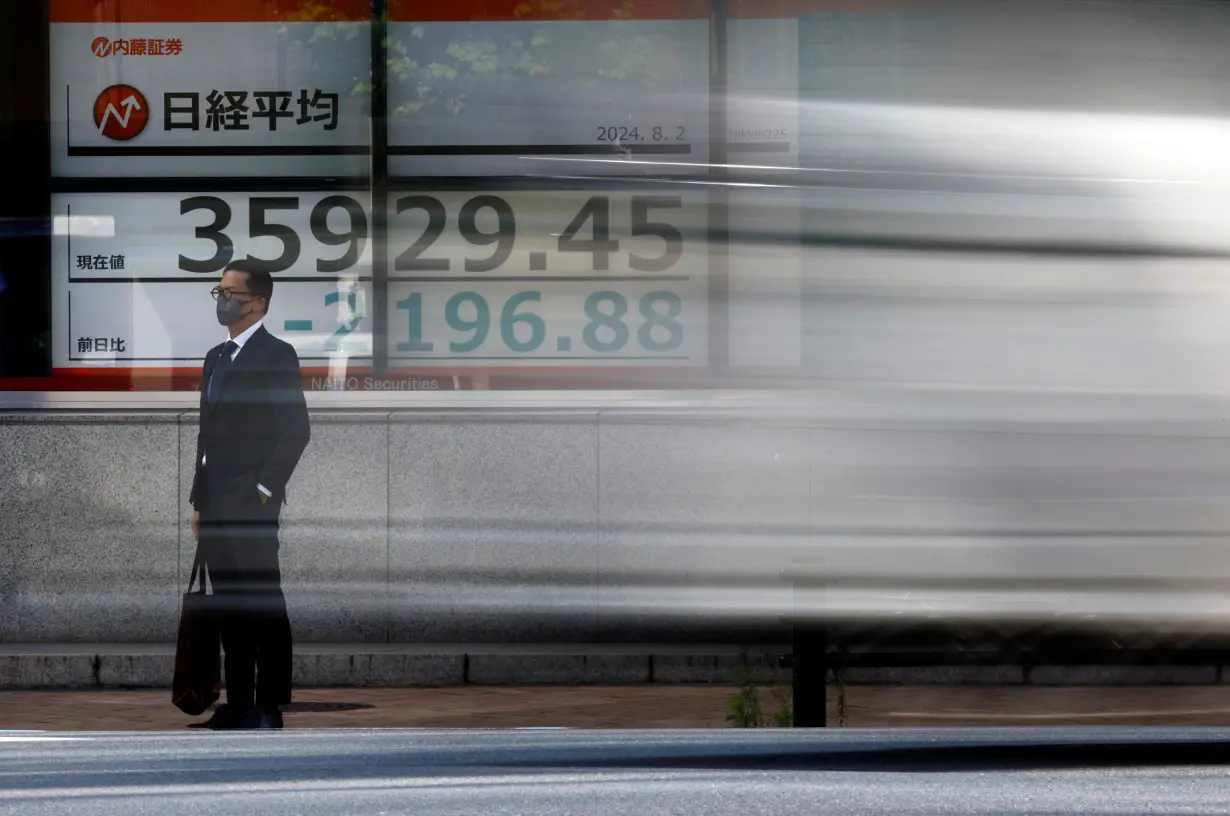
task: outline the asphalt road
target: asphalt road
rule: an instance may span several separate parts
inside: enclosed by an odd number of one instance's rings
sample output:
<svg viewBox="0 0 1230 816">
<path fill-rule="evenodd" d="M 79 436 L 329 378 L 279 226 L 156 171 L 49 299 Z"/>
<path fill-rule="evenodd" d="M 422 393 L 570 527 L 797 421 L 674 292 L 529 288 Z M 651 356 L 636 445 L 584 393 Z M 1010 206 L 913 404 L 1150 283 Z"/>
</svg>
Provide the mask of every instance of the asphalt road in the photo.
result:
<svg viewBox="0 0 1230 816">
<path fill-rule="evenodd" d="M 976 814 L 1118 814 L 1230 811 L 1230 729 L 1132 729 L 1031 729 L 603 732 L 559 730 L 473 730 L 293 731 L 259 734 L 137 734 L 0 732 L 0 813 L 45 814 L 390 814 L 637 814 L 739 814 L 811 813 Z"/>
</svg>

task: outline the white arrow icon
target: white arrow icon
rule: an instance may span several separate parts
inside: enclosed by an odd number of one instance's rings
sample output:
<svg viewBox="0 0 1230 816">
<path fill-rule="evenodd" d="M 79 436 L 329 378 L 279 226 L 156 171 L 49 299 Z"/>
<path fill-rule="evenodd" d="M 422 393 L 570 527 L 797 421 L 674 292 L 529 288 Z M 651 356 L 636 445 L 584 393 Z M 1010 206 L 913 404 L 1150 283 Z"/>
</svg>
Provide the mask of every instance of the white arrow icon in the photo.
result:
<svg viewBox="0 0 1230 816">
<path fill-rule="evenodd" d="M 108 121 L 114 116 L 122 128 L 127 128 L 132 114 L 134 110 L 140 110 L 142 106 L 134 94 L 130 94 L 119 103 L 125 109 L 123 115 L 118 111 L 113 103 L 108 103 L 99 126 L 100 134 L 104 133 Z"/>
</svg>

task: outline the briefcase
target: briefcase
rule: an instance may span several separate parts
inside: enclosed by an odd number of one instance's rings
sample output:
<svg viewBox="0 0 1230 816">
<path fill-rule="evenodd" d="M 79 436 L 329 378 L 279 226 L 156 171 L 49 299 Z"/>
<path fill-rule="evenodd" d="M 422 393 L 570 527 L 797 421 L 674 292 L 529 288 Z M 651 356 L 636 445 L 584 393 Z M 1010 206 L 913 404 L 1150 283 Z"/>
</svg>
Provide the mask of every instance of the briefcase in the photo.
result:
<svg viewBox="0 0 1230 816">
<path fill-rule="evenodd" d="M 216 596 L 206 593 L 206 566 L 198 550 L 187 591 L 184 595 L 179 625 L 172 694 L 174 705 L 188 715 L 197 716 L 204 712 L 219 699 L 221 687 L 221 644 Z M 195 592 L 192 587 L 199 579 L 199 587 Z"/>
</svg>

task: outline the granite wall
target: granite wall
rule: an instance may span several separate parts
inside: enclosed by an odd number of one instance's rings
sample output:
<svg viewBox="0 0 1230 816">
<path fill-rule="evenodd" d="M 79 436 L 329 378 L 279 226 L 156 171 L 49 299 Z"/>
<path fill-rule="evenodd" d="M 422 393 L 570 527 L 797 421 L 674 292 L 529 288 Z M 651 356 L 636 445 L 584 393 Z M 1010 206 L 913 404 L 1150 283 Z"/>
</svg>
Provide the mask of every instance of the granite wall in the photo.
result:
<svg viewBox="0 0 1230 816">
<path fill-rule="evenodd" d="M 297 641 L 316 643 L 770 641 L 781 636 L 794 596 L 780 573 L 798 562 L 822 559 L 828 568 L 886 576 L 1134 575 L 1159 581 L 1230 578 L 1230 558 L 1223 545 L 1230 522 L 1230 439 L 1223 429 L 1224 406 L 1196 401 L 1081 403 L 1070 396 L 1001 405 L 985 394 L 957 403 L 932 397 L 853 400 L 833 395 L 805 411 L 619 408 L 378 411 L 313 411 L 313 439 L 291 484 L 282 533 L 282 563 Z M 72 413 L 45 411 L 0 414 L 0 642 L 170 642 L 194 550 L 188 503 L 196 420 L 193 413 Z"/>
</svg>

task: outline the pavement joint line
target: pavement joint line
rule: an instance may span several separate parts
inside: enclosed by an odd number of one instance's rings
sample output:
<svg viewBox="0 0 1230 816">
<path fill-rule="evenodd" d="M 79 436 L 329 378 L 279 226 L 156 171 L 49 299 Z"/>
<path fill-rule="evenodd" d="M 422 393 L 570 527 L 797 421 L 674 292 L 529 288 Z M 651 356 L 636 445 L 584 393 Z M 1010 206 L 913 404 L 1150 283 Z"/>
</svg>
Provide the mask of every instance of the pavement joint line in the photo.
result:
<svg viewBox="0 0 1230 816">
<path fill-rule="evenodd" d="M 1047 721 L 1063 721 L 1075 719 L 1107 719 L 1229 715 L 1230 708 L 1213 709 L 1144 710 L 1124 711 L 1044 713 L 1040 714 L 1018 713 L 1008 714 L 971 711 L 931 712 L 915 712 L 901 711 L 887 712 L 886 716 L 900 718 L 964 721 L 971 720 L 1000 720 L 1005 719 Z"/>
</svg>

